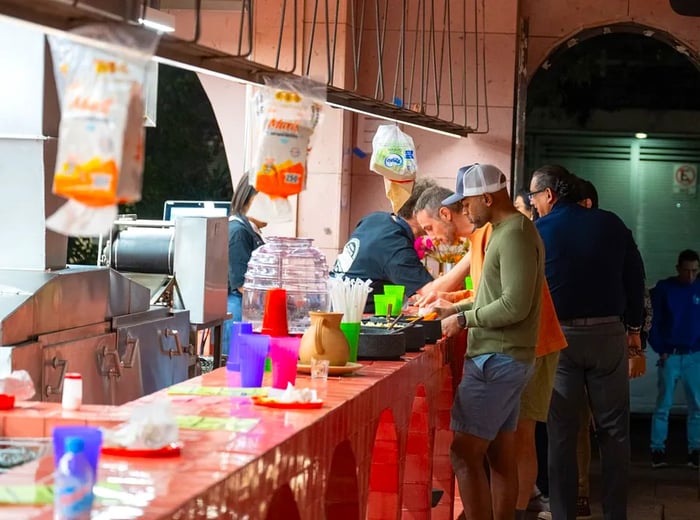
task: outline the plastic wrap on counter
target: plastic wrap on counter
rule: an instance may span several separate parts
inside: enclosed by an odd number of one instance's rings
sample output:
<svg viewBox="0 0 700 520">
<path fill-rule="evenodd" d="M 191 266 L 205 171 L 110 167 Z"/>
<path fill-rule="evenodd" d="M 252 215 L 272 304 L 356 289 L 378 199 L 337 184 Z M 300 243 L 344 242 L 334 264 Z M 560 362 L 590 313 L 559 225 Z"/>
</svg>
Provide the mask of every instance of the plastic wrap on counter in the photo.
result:
<svg viewBox="0 0 700 520">
<path fill-rule="evenodd" d="M 129 421 L 116 429 L 104 431 L 104 438 L 103 442 L 105 446 L 126 448 L 131 450 L 148 449 L 158 449 L 178 441 L 179 431 L 175 415 L 170 402 L 166 400 L 160 400 L 135 408 Z"/>
<path fill-rule="evenodd" d="M 253 112 L 254 128 L 253 163 L 251 169 L 250 182 L 259 194 L 256 199 L 259 209 L 264 215 L 263 222 L 282 222 L 292 220 L 293 216 L 287 197 L 301 193 L 305 188 L 307 180 L 307 156 L 310 149 L 312 136 L 321 116 L 321 110 L 326 98 L 326 86 L 308 78 L 280 77 L 266 78 L 266 86 L 259 88 L 253 99 Z"/>
<path fill-rule="evenodd" d="M 7 376 L 0 377 L 0 395 L 13 396 L 16 401 L 30 400 L 35 394 L 35 388 L 30 375 L 26 370 L 16 370 Z"/>
<path fill-rule="evenodd" d="M 61 36 L 49 35 L 49 39 L 61 109 L 56 166 L 53 185 L 54 193 L 69 200 L 47 219 L 47 227 L 62 234 L 76 236 L 96 236 L 109 231 L 116 216 L 118 204 L 140 200 L 144 155 L 144 85 L 147 65 L 154 53 L 160 35 L 138 28 L 113 24 L 94 24 L 81 27 Z"/>
</svg>

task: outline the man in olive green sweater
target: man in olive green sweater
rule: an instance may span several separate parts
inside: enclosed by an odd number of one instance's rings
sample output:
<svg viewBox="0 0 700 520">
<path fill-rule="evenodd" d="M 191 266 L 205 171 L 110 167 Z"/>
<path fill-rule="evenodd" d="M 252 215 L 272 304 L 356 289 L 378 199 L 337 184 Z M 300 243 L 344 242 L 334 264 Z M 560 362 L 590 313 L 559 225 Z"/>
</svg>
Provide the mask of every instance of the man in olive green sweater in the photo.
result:
<svg viewBox="0 0 700 520">
<path fill-rule="evenodd" d="M 506 190 L 506 178 L 496 166 L 476 164 L 459 170 L 457 193 L 442 203 L 447 205 L 461 199 L 464 213 L 478 228 L 490 222 L 494 228 L 486 249 L 480 283 L 473 303 L 460 303 L 450 310 L 455 314 L 443 319 L 443 332 L 449 336 L 456 335 L 461 328 L 468 328 L 468 343 L 463 375 L 453 403 L 451 427 L 454 432 L 451 456 L 467 518 L 471 520 L 514 520 L 517 495 L 517 478 L 515 432 L 519 411 L 520 395 L 532 372 L 540 319 L 542 288 L 544 277 L 544 247 L 534 224 L 514 208 Z M 490 487 L 484 468 L 484 457 L 488 459 L 491 474 Z"/>
</svg>

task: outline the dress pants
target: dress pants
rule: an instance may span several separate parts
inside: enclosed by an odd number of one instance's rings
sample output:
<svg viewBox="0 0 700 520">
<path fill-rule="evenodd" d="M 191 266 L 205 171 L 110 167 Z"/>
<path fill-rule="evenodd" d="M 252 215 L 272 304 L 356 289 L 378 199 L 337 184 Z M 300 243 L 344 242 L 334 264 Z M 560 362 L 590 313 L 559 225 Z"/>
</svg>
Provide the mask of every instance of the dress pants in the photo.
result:
<svg viewBox="0 0 700 520">
<path fill-rule="evenodd" d="M 621 321 L 601 324 L 581 326 L 561 326 L 569 345 L 561 353 L 556 375 L 548 421 L 550 506 L 553 520 L 575 520 L 578 476 L 576 450 L 581 410 L 585 402 L 585 389 L 587 391 L 600 451 L 602 473 L 602 502 L 605 520 L 626 520 L 627 499 L 630 461 L 628 361 L 625 330 Z"/>
</svg>

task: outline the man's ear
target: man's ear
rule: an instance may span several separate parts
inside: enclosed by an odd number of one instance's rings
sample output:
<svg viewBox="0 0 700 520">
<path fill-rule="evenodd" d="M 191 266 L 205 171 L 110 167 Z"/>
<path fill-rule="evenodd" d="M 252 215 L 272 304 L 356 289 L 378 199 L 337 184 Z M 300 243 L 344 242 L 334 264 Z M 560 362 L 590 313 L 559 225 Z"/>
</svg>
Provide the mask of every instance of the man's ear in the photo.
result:
<svg viewBox="0 0 700 520">
<path fill-rule="evenodd" d="M 452 220 L 452 213 L 448 208 L 443 206 L 439 208 L 438 213 L 439 217 L 443 220 L 449 222 L 453 221 Z"/>
<path fill-rule="evenodd" d="M 493 204 L 494 200 L 494 199 L 493 195 L 489 193 L 486 193 L 482 195 L 482 196 L 486 205 L 486 206 L 490 206 Z"/>
</svg>

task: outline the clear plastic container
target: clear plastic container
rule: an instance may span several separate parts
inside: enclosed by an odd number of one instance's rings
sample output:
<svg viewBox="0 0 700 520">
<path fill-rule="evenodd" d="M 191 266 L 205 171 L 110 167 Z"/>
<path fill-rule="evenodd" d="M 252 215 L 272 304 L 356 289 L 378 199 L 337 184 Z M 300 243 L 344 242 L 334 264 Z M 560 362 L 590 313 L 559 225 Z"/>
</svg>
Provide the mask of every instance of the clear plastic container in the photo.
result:
<svg viewBox="0 0 700 520">
<path fill-rule="evenodd" d="M 242 308 L 243 321 L 252 322 L 254 331 L 261 331 L 266 291 L 272 288 L 284 288 L 287 292 L 287 310 L 288 330 L 290 334 L 302 334 L 310 325 L 309 311 L 329 312 L 330 308 L 330 300 L 328 284 L 329 272 L 325 256 L 321 251 L 312 246 L 312 239 L 304 238 L 270 237 L 267 242 L 252 253 L 245 277 Z"/>
</svg>

